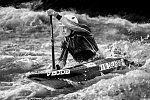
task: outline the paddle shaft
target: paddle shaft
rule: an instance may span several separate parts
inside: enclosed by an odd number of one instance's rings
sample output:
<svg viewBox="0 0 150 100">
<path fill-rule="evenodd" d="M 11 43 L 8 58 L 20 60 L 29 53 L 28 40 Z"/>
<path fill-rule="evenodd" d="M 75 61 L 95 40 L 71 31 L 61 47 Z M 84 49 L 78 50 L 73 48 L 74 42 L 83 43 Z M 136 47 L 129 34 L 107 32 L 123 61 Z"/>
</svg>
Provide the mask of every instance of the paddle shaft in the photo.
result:
<svg viewBox="0 0 150 100">
<path fill-rule="evenodd" d="M 51 37 L 52 49 L 52 64 L 54 70 L 55 68 L 55 58 L 54 47 L 54 43 L 53 30 L 53 26 L 52 19 L 52 15 L 50 15 L 50 20 L 51 32 Z"/>
</svg>

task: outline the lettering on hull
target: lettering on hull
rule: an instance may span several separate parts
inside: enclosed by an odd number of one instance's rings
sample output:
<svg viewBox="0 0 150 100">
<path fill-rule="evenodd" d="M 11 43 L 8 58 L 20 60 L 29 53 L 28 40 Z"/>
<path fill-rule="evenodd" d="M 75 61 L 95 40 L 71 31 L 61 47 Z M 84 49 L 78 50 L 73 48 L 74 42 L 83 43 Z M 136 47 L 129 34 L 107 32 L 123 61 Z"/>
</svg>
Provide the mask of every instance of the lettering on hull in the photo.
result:
<svg viewBox="0 0 150 100">
<path fill-rule="evenodd" d="M 123 59 L 119 60 L 118 60 L 111 62 L 106 63 L 99 65 L 99 71 L 101 71 L 109 69 L 116 68 L 120 66 L 125 66 Z"/>
<path fill-rule="evenodd" d="M 91 62 L 92 63 L 82 64 L 85 66 L 89 68 L 89 67 L 93 67 L 97 65 L 96 64 Z"/>
<path fill-rule="evenodd" d="M 54 76 L 59 75 L 70 74 L 70 70 L 69 69 L 66 69 L 62 70 L 52 71 L 51 73 L 47 73 L 47 76 L 51 76 L 49 75 Z"/>
</svg>

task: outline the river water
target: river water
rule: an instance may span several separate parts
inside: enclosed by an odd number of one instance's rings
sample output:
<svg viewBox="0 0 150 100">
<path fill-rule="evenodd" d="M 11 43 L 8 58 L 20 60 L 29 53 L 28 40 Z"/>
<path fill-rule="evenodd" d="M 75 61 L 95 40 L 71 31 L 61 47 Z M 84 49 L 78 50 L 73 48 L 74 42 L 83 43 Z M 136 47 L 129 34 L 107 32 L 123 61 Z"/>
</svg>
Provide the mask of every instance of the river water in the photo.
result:
<svg viewBox="0 0 150 100">
<path fill-rule="evenodd" d="M 80 20 L 87 23 L 90 27 L 92 29 L 93 35 L 99 47 L 99 51 L 103 56 L 108 57 L 123 57 L 138 64 L 142 64 L 143 71 L 140 69 L 131 71 L 124 75 L 122 74 L 110 74 L 106 75 L 105 80 L 98 77 L 94 79 L 85 86 L 75 86 L 71 88 L 56 90 L 50 87 L 46 87 L 27 79 L 26 76 L 29 74 L 36 72 L 46 72 L 51 70 L 51 43 L 49 30 L 50 30 L 48 22 L 49 22 L 48 17 L 44 11 L 37 12 L 31 11 L 27 9 L 16 9 L 12 7 L 5 7 L 0 9 L 0 99 L 5 100 L 25 100 L 32 99 L 65 100 L 92 100 L 90 99 L 99 100 L 104 99 L 113 100 L 128 99 L 137 98 L 135 99 L 144 98 L 150 98 L 149 91 L 150 86 L 149 81 L 150 78 L 148 74 L 150 53 L 150 45 L 149 41 L 150 29 L 150 23 L 139 24 L 141 23 L 132 23 L 125 19 L 117 17 L 104 17 L 100 16 L 93 18 L 87 17 L 89 16 L 85 14 L 81 15 L 77 14 Z M 54 34 L 55 40 L 55 59 L 58 59 L 60 52 L 60 43 L 62 39 L 61 35 L 58 31 Z M 77 64 L 72 58 L 69 54 L 66 67 L 72 66 Z M 58 28 L 57 27 L 57 22 L 54 18 L 54 29 Z"/>
</svg>

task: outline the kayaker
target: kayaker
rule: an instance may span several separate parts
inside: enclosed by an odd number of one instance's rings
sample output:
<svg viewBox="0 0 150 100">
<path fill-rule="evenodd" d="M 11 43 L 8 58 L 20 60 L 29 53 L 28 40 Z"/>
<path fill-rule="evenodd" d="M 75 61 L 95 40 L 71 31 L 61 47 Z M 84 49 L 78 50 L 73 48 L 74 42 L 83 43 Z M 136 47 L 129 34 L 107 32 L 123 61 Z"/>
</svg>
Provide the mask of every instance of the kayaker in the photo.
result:
<svg viewBox="0 0 150 100">
<path fill-rule="evenodd" d="M 62 48 L 61 54 L 58 60 L 58 64 L 57 62 L 56 67 L 58 69 L 62 69 L 66 64 L 66 62 L 68 54 L 69 53 L 71 54 L 75 61 L 79 62 L 88 61 L 95 58 L 99 56 L 100 55 L 96 52 L 99 50 L 97 45 L 92 34 L 90 29 L 87 25 L 79 23 L 77 17 L 73 14 L 69 14 L 63 15 L 63 16 L 51 9 L 49 9 L 48 11 L 47 9 L 47 14 L 56 17 L 61 23 L 60 27 L 61 26 L 63 28 L 62 33 L 64 37 L 64 40 L 62 41 L 61 50 Z"/>
</svg>

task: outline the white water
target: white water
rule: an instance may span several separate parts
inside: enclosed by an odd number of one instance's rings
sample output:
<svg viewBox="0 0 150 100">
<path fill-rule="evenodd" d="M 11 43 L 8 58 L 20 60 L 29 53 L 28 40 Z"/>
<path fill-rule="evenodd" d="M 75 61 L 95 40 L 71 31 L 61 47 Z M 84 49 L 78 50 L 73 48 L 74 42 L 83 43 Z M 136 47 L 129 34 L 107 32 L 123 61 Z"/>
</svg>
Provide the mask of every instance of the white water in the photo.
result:
<svg viewBox="0 0 150 100">
<path fill-rule="evenodd" d="M 55 90 L 49 87 L 44 87 L 39 84 L 33 82 L 26 79 L 26 75 L 33 72 L 44 72 L 50 70 L 51 60 L 51 44 L 49 32 L 49 23 L 48 17 L 45 12 L 36 12 L 30 11 L 26 9 L 17 9 L 11 7 L 7 8 L 1 8 L 0 11 L 0 61 L 0 98 L 6 100 L 10 100 L 19 99 L 26 100 L 34 97 L 52 99 L 56 100 L 59 99 L 69 100 L 71 99 L 78 100 L 105 99 L 113 99 L 118 100 L 122 99 L 143 98 L 150 98 L 149 91 L 150 86 L 149 82 L 149 64 L 150 52 L 149 35 L 150 25 L 149 23 L 145 24 L 131 23 L 131 22 L 121 18 L 104 17 L 100 16 L 96 18 L 91 18 L 86 15 L 76 15 L 90 25 L 97 43 L 99 47 L 101 53 L 106 57 L 124 57 L 127 59 L 144 65 L 140 70 L 131 71 L 125 75 L 115 74 L 110 74 L 106 76 L 106 79 L 102 79 L 98 77 L 92 80 L 85 86 L 77 86 L 73 88 L 61 90 Z M 55 47 L 55 51 L 56 59 L 60 56 L 60 42 L 61 38 L 57 32 L 55 35 L 56 40 Z M 77 64 L 69 54 L 69 56 L 66 67 L 72 66 Z M 57 20 L 53 18 L 54 22 L 54 28 L 58 27 L 57 26 Z M 115 78 L 110 78 L 113 76 Z"/>
</svg>

